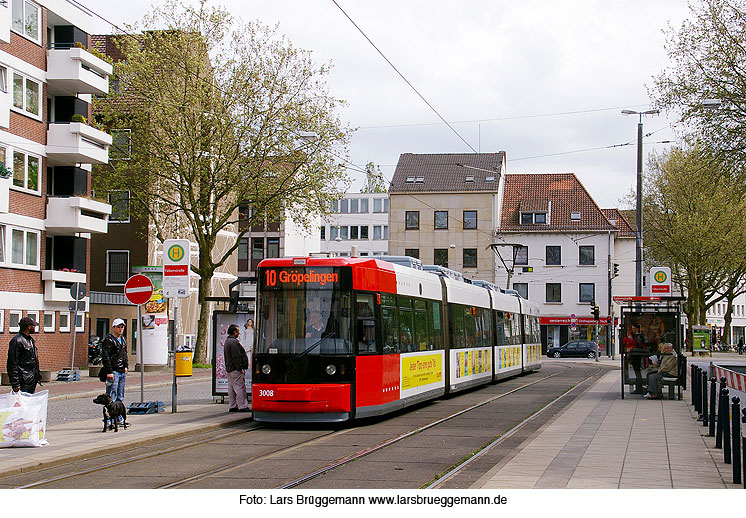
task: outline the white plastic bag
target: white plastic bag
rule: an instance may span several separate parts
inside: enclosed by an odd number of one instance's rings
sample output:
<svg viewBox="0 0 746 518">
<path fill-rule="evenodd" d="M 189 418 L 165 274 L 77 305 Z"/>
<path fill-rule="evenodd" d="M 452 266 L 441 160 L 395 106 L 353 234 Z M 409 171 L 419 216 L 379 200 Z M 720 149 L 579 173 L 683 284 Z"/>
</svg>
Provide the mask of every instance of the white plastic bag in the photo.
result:
<svg viewBox="0 0 746 518">
<path fill-rule="evenodd" d="M 48 444 L 45 436 L 46 430 L 48 395 L 48 391 L 44 390 L 34 394 L 30 394 L 23 392 L 13 392 L 0 394 L 0 448 L 11 447 L 36 447 Z"/>
</svg>

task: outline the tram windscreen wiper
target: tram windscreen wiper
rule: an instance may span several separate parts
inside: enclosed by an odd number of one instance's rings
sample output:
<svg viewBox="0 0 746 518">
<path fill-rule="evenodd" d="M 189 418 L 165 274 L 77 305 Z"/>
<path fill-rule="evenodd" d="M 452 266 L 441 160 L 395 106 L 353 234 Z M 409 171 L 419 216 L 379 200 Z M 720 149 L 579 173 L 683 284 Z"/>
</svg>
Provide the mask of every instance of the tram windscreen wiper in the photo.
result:
<svg viewBox="0 0 746 518">
<path fill-rule="evenodd" d="M 292 360 L 296 360 L 308 354 L 314 349 L 319 346 L 324 338 L 322 334 L 322 338 L 321 338 L 315 343 L 300 353 L 298 353 Z"/>
</svg>

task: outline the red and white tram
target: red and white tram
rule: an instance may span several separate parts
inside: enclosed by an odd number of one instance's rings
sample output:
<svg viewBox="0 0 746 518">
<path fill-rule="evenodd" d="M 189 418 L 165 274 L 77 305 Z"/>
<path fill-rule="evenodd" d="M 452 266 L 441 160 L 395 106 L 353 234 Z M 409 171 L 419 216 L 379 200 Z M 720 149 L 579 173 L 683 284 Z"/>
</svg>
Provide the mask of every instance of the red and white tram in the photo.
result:
<svg viewBox="0 0 746 518">
<path fill-rule="evenodd" d="M 368 257 L 351 258 L 298 258 L 264 259 L 259 265 L 258 327 L 253 357 L 252 409 L 255 420 L 274 422 L 333 422 L 384 414 L 422 401 L 542 367 L 538 311 L 536 306 L 519 297 Z"/>
</svg>

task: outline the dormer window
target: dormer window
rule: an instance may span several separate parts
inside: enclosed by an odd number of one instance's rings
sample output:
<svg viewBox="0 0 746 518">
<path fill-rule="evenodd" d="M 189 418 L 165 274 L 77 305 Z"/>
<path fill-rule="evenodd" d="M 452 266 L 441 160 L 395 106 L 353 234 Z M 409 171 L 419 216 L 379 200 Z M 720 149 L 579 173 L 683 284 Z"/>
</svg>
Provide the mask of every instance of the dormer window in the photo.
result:
<svg viewBox="0 0 746 518">
<path fill-rule="evenodd" d="M 414 183 L 415 181 L 415 177 L 407 177 L 406 179 L 406 183 Z"/>
<path fill-rule="evenodd" d="M 415 183 L 424 183 L 424 177 L 416 177 L 415 179 Z"/>
<path fill-rule="evenodd" d="M 494 182 L 495 180 L 495 176 L 487 176 L 485 179 L 486 182 Z"/>
<path fill-rule="evenodd" d="M 474 182 L 474 176 L 473 176 L 469 175 L 471 176 L 466 176 L 465 181 L 466 183 L 470 183 Z"/>
<path fill-rule="evenodd" d="M 573 221 L 579 221 L 581 218 L 581 213 L 579 212 L 572 212 L 570 216 L 570 219 Z"/>
<path fill-rule="evenodd" d="M 521 225 L 543 224 L 547 224 L 547 212 L 521 212 Z"/>
</svg>

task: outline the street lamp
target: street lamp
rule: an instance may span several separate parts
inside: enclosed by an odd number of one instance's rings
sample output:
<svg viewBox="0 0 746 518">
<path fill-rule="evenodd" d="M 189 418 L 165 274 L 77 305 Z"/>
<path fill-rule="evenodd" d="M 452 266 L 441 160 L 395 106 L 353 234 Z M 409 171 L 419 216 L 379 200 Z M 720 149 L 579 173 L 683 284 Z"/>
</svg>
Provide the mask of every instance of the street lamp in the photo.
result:
<svg viewBox="0 0 746 518">
<path fill-rule="evenodd" d="M 621 110 L 622 115 L 639 115 L 637 146 L 637 180 L 636 203 L 636 283 L 635 292 L 638 297 L 642 295 L 642 173 L 643 151 L 643 128 L 642 117 L 645 115 L 656 115 L 660 113 L 657 109 L 641 112 L 630 110 Z"/>
</svg>

